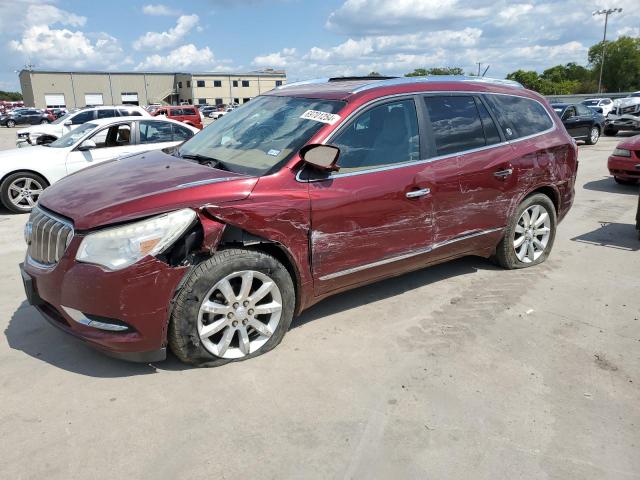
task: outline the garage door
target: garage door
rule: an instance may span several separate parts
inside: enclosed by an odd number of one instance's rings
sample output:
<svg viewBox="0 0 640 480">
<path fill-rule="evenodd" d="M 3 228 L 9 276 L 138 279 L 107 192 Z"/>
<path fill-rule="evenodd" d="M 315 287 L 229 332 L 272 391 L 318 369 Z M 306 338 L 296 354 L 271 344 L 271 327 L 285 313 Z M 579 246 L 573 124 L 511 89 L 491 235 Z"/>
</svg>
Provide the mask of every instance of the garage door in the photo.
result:
<svg viewBox="0 0 640 480">
<path fill-rule="evenodd" d="M 89 105 L 93 106 L 98 105 L 103 105 L 103 98 L 102 94 L 85 94 L 85 105 L 89 106 Z"/>
<path fill-rule="evenodd" d="M 139 100 L 138 99 L 138 94 L 134 92 L 122 92 L 121 94 L 122 102 L 125 104 L 133 104 L 138 105 Z"/>
<path fill-rule="evenodd" d="M 45 94 L 45 103 L 48 108 L 61 108 L 66 106 L 65 98 L 64 94 Z"/>
</svg>

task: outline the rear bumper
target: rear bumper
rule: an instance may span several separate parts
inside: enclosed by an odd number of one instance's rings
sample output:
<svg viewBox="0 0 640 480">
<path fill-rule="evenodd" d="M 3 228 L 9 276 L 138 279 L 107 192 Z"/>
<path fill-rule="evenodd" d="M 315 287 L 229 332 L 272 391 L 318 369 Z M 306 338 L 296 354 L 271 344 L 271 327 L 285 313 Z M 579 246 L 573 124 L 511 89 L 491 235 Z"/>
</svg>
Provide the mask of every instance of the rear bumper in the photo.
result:
<svg viewBox="0 0 640 480">
<path fill-rule="evenodd" d="M 612 155 L 608 159 L 607 165 L 610 174 L 616 177 L 624 179 L 640 179 L 640 159 L 632 157 L 621 157 Z"/>
</svg>

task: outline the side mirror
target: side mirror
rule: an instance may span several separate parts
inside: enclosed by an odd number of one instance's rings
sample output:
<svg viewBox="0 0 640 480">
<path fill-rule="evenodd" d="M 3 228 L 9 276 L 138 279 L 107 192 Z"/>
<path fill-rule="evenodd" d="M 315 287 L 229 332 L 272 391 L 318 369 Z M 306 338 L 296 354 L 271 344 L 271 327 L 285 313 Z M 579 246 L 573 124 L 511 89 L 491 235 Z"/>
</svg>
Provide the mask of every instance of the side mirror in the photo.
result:
<svg viewBox="0 0 640 480">
<path fill-rule="evenodd" d="M 94 149 L 97 147 L 96 143 L 92 140 L 91 139 L 87 139 L 80 144 L 78 148 L 79 151 L 85 151 L 89 150 Z"/>
<path fill-rule="evenodd" d="M 318 169 L 325 171 L 336 171 L 340 168 L 336 165 L 340 152 L 339 148 L 334 146 L 319 144 L 312 144 L 306 146 L 300 151 L 300 155 L 304 162 Z"/>
<path fill-rule="evenodd" d="M 70 126 L 72 125 L 72 121 L 70 120 L 66 120 L 68 121 L 65 121 L 63 125 L 66 126 Z"/>
</svg>

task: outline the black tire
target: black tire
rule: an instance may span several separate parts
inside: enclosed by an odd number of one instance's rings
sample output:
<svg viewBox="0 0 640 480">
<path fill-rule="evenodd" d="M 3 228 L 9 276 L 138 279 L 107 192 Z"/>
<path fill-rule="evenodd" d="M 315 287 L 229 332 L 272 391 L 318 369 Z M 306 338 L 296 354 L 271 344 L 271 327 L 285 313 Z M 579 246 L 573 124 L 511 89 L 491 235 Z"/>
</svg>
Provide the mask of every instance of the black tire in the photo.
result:
<svg viewBox="0 0 640 480">
<path fill-rule="evenodd" d="M 281 342 L 292 321 L 296 300 L 293 282 L 287 269 L 274 257 L 259 251 L 244 249 L 227 249 L 218 252 L 195 267 L 175 298 L 174 308 L 171 314 L 168 332 L 168 343 L 174 354 L 185 363 L 202 367 L 214 367 L 234 361 L 246 360 L 270 351 Z M 208 292 L 220 280 L 231 273 L 244 270 L 254 270 L 269 276 L 276 284 L 280 290 L 282 298 L 282 311 L 279 323 L 269 340 L 256 351 L 236 359 L 230 359 L 218 357 L 209 352 L 202 344 L 198 335 L 197 324 L 200 306 Z"/>
<path fill-rule="evenodd" d="M 9 120 L 6 122 L 6 126 L 9 128 L 14 128 L 16 124 L 14 120 Z"/>
<path fill-rule="evenodd" d="M 510 219 L 503 238 L 497 246 L 495 254 L 492 258 L 496 263 L 506 269 L 514 269 L 525 268 L 540 264 L 547 259 L 552 249 L 555 238 L 557 223 L 557 217 L 554 204 L 548 196 L 539 193 L 531 195 L 523 200 Z M 545 250 L 535 261 L 527 263 L 519 260 L 513 247 L 516 226 L 521 216 L 526 209 L 536 204 L 544 207 L 549 214 L 550 220 L 550 235 Z"/>
<path fill-rule="evenodd" d="M 605 136 L 616 136 L 618 132 L 618 130 L 614 128 L 606 128 L 605 126 L 604 132 L 603 132 Z"/>
<path fill-rule="evenodd" d="M 598 141 L 600 136 L 600 128 L 597 126 L 593 126 L 590 130 L 589 135 L 585 141 L 586 145 L 593 145 L 597 144 Z"/>
<path fill-rule="evenodd" d="M 39 183 L 44 189 L 49 186 L 48 182 L 40 175 L 30 172 L 16 172 L 6 177 L 0 185 L 0 199 L 5 207 L 13 213 L 29 213 L 33 208 L 19 208 L 11 202 L 9 194 L 9 187 L 17 178 L 29 178 Z"/>
<path fill-rule="evenodd" d="M 637 180 L 635 179 L 624 179 L 614 176 L 614 179 L 616 183 L 623 185 L 635 185 L 637 184 Z"/>
</svg>

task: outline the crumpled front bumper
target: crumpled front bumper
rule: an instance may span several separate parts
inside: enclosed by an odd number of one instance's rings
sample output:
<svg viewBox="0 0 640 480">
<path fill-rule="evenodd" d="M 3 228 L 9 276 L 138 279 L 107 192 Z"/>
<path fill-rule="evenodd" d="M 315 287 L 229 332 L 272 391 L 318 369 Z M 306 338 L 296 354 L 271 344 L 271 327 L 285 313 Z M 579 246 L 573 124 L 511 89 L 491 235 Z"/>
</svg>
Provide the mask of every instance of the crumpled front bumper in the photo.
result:
<svg viewBox="0 0 640 480">
<path fill-rule="evenodd" d="M 619 115 L 609 114 L 606 119 L 605 124 L 605 128 L 615 128 L 621 130 L 626 130 L 628 129 L 633 130 L 640 129 L 640 117 L 633 115 L 629 114 Z"/>
</svg>

